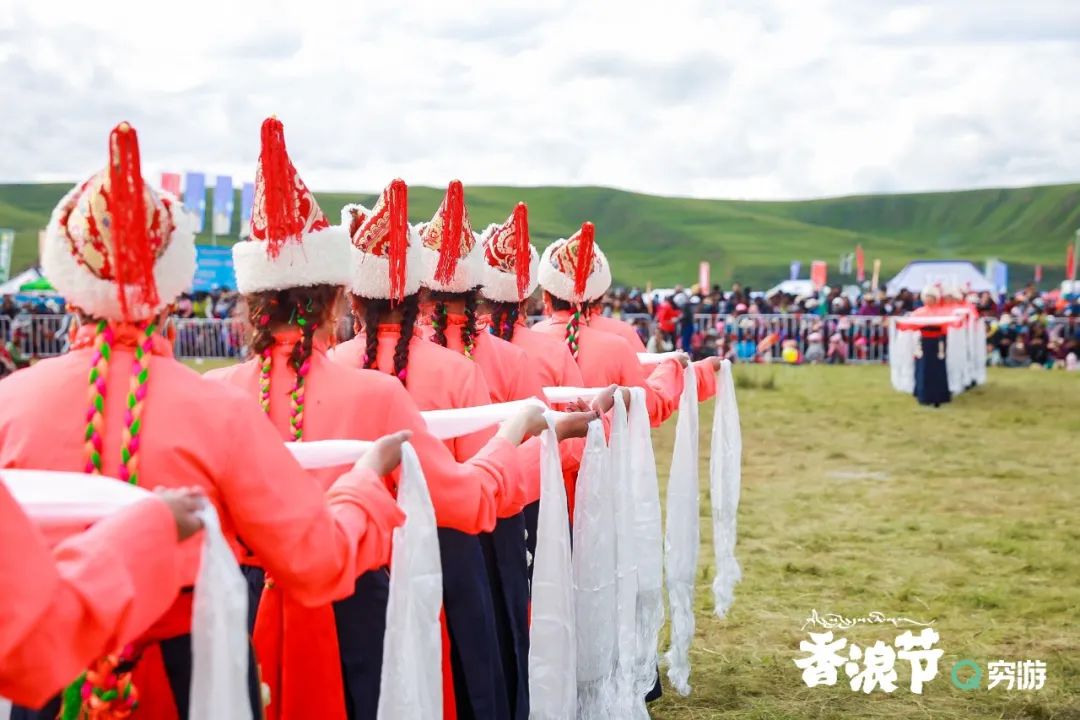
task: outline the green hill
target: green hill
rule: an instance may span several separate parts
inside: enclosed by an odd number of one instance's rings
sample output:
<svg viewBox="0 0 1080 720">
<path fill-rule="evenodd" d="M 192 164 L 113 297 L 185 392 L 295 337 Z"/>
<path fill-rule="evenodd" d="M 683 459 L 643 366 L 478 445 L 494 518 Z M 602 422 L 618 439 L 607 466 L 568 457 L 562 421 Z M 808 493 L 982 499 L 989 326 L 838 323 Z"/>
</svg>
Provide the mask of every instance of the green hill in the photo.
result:
<svg viewBox="0 0 1080 720">
<path fill-rule="evenodd" d="M 699 260 L 711 261 L 714 280 L 727 284 L 734 279 L 758 288 L 786 278 L 791 260 L 802 261 L 805 273 L 812 259 L 828 260 L 834 278 L 839 257 L 861 243 L 866 253 L 868 274 L 874 257 L 883 260 L 883 277 L 888 277 L 910 260 L 930 258 L 970 259 L 980 265 L 990 255 L 1010 263 L 1011 282 L 1021 284 L 1031 278 L 1033 264 L 1044 264 L 1044 286 L 1063 278 L 1064 249 L 1080 225 L 1080 184 L 1026 188 L 847 197 L 805 201 L 775 202 L 711 200 L 659 197 L 596 187 L 468 187 L 465 193 L 475 228 L 504 219 L 519 199 L 529 203 L 531 232 L 538 247 L 575 230 L 584 219 L 596 223 L 598 240 L 612 262 L 617 283 L 629 285 L 691 283 L 696 279 Z M 37 232 L 46 225 L 50 211 L 69 186 L 54 184 L 0 184 L 0 225 L 17 231 L 13 271 L 37 262 Z M 443 190 L 415 186 L 409 190 L 412 220 L 424 220 L 434 214 Z M 334 221 L 344 203 L 357 200 L 370 204 L 374 194 L 317 193 L 322 207 Z M 232 237 L 237 235 L 238 219 L 234 218 Z"/>
</svg>

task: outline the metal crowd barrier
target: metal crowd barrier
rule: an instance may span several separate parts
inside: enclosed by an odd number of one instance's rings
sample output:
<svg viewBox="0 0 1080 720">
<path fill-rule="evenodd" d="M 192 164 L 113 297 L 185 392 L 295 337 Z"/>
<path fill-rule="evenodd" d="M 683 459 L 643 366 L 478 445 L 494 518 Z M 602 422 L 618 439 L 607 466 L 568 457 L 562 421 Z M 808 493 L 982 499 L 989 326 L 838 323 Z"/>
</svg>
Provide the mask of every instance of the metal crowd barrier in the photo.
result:
<svg viewBox="0 0 1080 720">
<path fill-rule="evenodd" d="M 818 333 L 823 351 L 828 354 L 832 337 L 840 336 L 833 362 L 868 364 L 888 362 L 888 318 L 879 316 L 753 315 L 697 314 L 694 319 L 695 345 L 715 346 L 721 340 L 726 352 L 732 352 L 739 361 L 781 361 L 785 341 L 793 341 L 803 359 L 812 348 L 811 336 Z M 174 352 L 180 358 L 241 358 L 247 355 L 246 323 L 240 319 L 192 318 L 173 318 L 175 331 Z M 5 315 L 0 317 L 0 341 L 7 342 L 18 332 L 18 345 L 24 356 L 47 357 L 66 352 L 70 323 L 65 315 L 40 315 L 20 316 L 13 320 Z M 645 340 L 654 333 L 655 321 L 648 315 L 624 314 L 621 319 L 639 325 Z M 342 317 L 338 337 L 346 340 L 353 335 L 352 317 Z M 1071 327 L 1076 319 L 1054 318 L 1049 329 L 1062 325 Z M 673 338 L 678 341 L 680 334 L 678 326 Z M 539 316 L 530 316 L 529 321 L 539 320 Z"/>
</svg>

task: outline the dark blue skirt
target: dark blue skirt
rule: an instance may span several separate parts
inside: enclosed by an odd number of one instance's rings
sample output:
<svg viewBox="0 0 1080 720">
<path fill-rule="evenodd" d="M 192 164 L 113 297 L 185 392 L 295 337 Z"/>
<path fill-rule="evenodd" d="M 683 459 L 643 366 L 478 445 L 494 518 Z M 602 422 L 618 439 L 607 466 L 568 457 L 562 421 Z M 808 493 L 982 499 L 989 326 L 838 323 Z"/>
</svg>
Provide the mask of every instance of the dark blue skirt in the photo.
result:
<svg viewBox="0 0 1080 720">
<path fill-rule="evenodd" d="M 506 720 L 511 717 L 494 618 L 494 607 L 488 573 L 480 539 L 476 536 L 445 528 L 438 528 L 443 578 L 443 603 L 449 637 L 457 714 L 459 720 Z"/>
<path fill-rule="evenodd" d="M 945 342 L 945 338 L 921 337 L 922 357 L 917 359 L 915 365 L 915 387 L 914 394 L 921 405 L 938 405 L 949 402 L 952 398 L 948 386 L 948 380 L 945 360 L 939 356 L 939 349 L 943 347 Z"/>
<path fill-rule="evenodd" d="M 529 720 L 528 672 L 530 579 L 526 557 L 526 522 L 523 513 L 500 519 L 492 533 L 483 533 L 480 537 L 489 576 L 496 630 L 511 717 L 517 720 Z"/>
</svg>

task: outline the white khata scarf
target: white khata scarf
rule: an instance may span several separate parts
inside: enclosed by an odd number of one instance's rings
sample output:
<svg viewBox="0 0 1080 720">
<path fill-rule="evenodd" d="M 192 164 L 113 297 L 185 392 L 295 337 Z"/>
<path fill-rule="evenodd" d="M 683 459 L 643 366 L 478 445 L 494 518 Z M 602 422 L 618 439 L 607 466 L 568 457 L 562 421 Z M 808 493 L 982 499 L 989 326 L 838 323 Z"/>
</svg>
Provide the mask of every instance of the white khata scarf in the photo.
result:
<svg viewBox="0 0 1080 720">
<path fill-rule="evenodd" d="M 439 615 L 442 604 L 442 576 L 435 514 L 426 481 L 417 455 L 409 442 L 402 445 L 402 470 L 398 487 L 397 502 L 406 515 L 405 523 L 394 530 L 380 694 L 377 715 L 378 720 L 410 720 L 414 718 L 439 717 L 443 710 L 442 687 L 442 641 Z"/>
<path fill-rule="evenodd" d="M 616 632 L 617 607 L 616 602 L 616 557 L 615 486 L 609 471 L 609 456 L 602 423 L 599 419 L 590 423 L 583 455 L 576 482 L 573 533 L 573 566 L 577 636 L 577 720 L 607 720 L 612 717 L 615 700 Z"/>
<path fill-rule="evenodd" d="M 558 720 L 575 717 L 577 701 L 577 685 L 573 574 L 571 563 L 570 531 L 566 495 L 553 417 L 549 412 L 547 416 L 548 428 L 541 435 L 541 488 L 532 589 L 532 605 L 528 664 L 530 701 L 530 718 L 537 720 Z"/>
<path fill-rule="evenodd" d="M 699 515 L 698 436 L 698 411 L 696 378 L 692 366 L 684 369 L 684 388 L 680 400 L 675 442 L 667 490 L 667 521 L 665 537 L 665 566 L 668 595 L 671 614 L 670 648 L 664 657 L 669 665 L 668 676 L 676 692 L 684 696 L 689 694 L 689 649 L 695 628 L 693 602 L 694 585 L 700 540 Z"/>
</svg>

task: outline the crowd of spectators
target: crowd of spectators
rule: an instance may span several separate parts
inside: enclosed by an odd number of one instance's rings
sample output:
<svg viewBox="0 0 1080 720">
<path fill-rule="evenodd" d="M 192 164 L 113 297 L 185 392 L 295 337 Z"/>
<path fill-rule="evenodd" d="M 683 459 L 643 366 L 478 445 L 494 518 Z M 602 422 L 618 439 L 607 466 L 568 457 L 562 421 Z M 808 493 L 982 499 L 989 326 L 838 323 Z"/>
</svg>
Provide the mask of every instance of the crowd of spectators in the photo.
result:
<svg viewBox="0 0 1080 720">
<path fill-rule="evenodd" d="M 697 358 L 719 356 L 741 361 L 823 362 L 828 363 L 886 360 L 888 336 L 885 316 L 906 314 L 920 305 L 919 296 L 906 290 L 890 297 L 883 291 L 837 289 L 797 296 L 782 292 L 763 293 L 735 282 L 727 291 L 715 284 L 706 293 L 696 286 L 658 291 L 614 287 L 591 311 L 632 322 L 650 352 L 684 349 Z M 998 297 L 985 292 L 968 298 L 988 320 L 988 354 L 991 363 L 1012 367 L 1067 366 L 1069 355 L 1080 356 L 1080 296 L 1067 296 L 1029 286 L 1014 294 Z M 28 363 L 32 356 L 65 350 L 71 323 L 59 298 L 44 296 L 4 296 L 0 303 L 0 374 Z M 213 325 L 194 322 L 177 324 L 177 341 L 188 355 L 243 356 L 242 320 L 247 312 L 240 294 L 223 288 L 213 292 L 182 295 L 174 310 L 177 319 L 235 319 L 239 322 Z M 33 348 L 27 343 L 31 316 L 57 316 L 53 319 L 33 326 Z M 535 316 L 544 313 L 539 293 L 528 302 L 528 314 Z"/>
<path fill-rule="evenodd" d="M 593 311 L 632 322 L 650 351 L 660 352 L 683 348 L 697 358 L 718 354 L 733 360 L 840 363 L 886 357 L 887 343 L 886 316 L 902 315 L 922 305 L 918 295 L 906 289 L 891 297 L 883 290 L 862 290 L 847 292 L 838 287 L 821 292 L 798 296 L 780 292 L 766 294 L 735 283 L 726 291 L 716 284 L 705 293 L 696 286 L 659 291 L 613 288 Z M 1065 367 L 1070 354 L 1080 355 L 1080 295 L 1064 296 L 1058 291 L 1041 292 L 1032 284 L 1015 293 L 998 296 L 985 292 L 969 295 L 968 299 L 988 321 L 988 356 L 992 364 L 1013 367 Z M 778 319 L 808 318 L 796 325 Z M 543 311 L 537 299 L 530 312 L 539 313 Z M 702 315 L 714 316 L 710 322 L 701 323 L 697 318 Z"/>
</svg>

